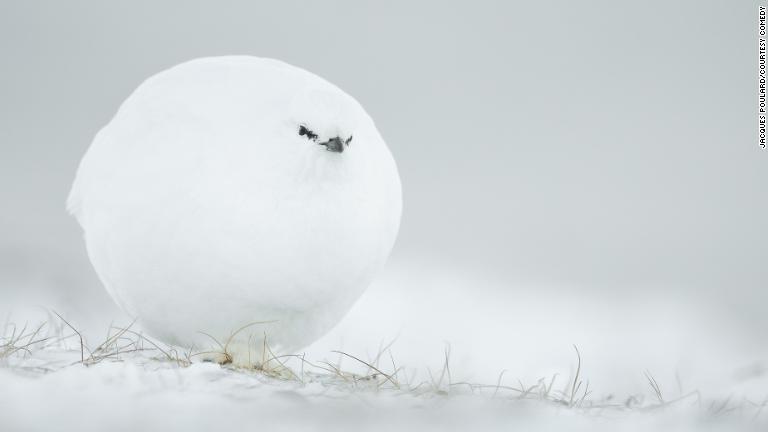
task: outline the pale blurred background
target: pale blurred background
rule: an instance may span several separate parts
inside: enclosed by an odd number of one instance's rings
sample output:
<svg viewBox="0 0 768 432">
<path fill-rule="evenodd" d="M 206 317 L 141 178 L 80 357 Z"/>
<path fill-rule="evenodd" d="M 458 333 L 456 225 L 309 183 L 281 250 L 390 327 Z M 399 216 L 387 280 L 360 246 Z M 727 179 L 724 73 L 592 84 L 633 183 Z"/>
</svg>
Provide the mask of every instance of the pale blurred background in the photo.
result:
<svg viewBox="0 0 768 432">
<path fill-rule="evenodd" d="M 456 367 L 477 380 L 493 381 L 501 370 L 529 380 L 573 366 L 572 344 L 578 344 L 599 392 L 635 391 L 644 387 L 643 369 L 651 369 L 677 392 L 674 374 L 681 375 L 684 386 L 721 388 L 764 375 L 768 362 L 768 265 L 767 153 L 757 145 L 757 3 L 708 1 L 566 1 L 374 2 L 349 1 L 319 2 L 147 1 L 113 2 L 2 1 L 0 13 L 0 308 L 14 311 L 38 304 L 56 308 L 85 327 L 127 319 L 114 308 L 88 264 L 78 225 L 64 212 L 64 201 L 80 158 L 96 132 L 143 79 L 174 64 L 203 55 L 246 54 L 278 58 L 321 75 L 356 97 L 372 115 L 398 161 L 406 197 L 401 234 L 386 271 L 340 326 L 310 350 L 318 355 L 339 347 L 358 352 L 375 352 L 382 340 L 400 336 L 393 349 L 413 367 L 441 362 L 444 341 L 452 344 Z"/>
</svg>

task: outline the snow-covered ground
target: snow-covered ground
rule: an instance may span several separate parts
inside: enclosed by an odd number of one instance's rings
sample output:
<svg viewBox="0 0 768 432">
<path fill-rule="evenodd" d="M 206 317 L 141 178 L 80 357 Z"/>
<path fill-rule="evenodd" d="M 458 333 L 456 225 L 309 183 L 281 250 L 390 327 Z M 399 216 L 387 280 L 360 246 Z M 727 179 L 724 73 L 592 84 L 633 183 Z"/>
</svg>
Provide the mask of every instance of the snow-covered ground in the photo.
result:
<svg viewBox="0 0 768 432">
<path fill-rule="evenodd" d="M 182 368 L 163 362 L 129 358 L 122 361 L 107 361 L 88 367 L 77 365 L 44 374 L 38 370 L 16 367 L 0 369 L 2 418 L 2 430 L 74 430 L 89 431 L 112 430 L 205 430 L 234 428 L 280 430 L 419 430 L 620 430 L 759 430 L 760 423 L 753 420 L 757 411 L 754 407 L 738 406 L 736 411 L 718 412 L 719 408 L 699 407 L 694 397 L 656 409 L 652 403 L 645 408 L 624 409 L 620 407 L 595 408 L 581 407 L 570 408 L 556 403 L 537 400 L 521 400 L 509 391 L 489 389 L 481 393 L 459 388 L 444 394 L 425 389 L 423 393 L 393 390 L 377 390 L 373 382 L 363 382 L 358 385 L 315 377 L 311 382 L 282 381 L 247 372 L 229 370 L 212 363 L 202 363 Z"/>
<path fill-rule="evenodd" d="M 49 305 L 61 312 L 66 322 L 44 308 L 14 308 L 5 329 L 5 354 L 0 367 L 0 430 L 133 430 L 239 428 L 266 427 L 279 430 L 399 429 L 468 430 L 757 430 L 768 425 L 766 355 L 754 338 L 740 330 L 735 322 L 719 319 L 716 325 L 708 324 L 715 311 L 679 299 L 625 298 L 596 298 L 560 287 L 555 290 L 502 289 L 492 278 L 424 266 L 418 268 L 396 261 L 337 328 L 297 357 L 281 358 L 289 370 L 273 359 L 262 372 L 187 360 L 187 354 L 137 335 L 138 323 L 121 333 L 131 320 L 106 306 L 85 308 L 93 313 L 68 313 L 66 305 Z M 83 353 L 73 327 L 84 335 Z M 577 346 L 582 357 L 580 365 L 573 345 Z M 47 324 L 36 333 L 38 322 Z"/>
</svg>

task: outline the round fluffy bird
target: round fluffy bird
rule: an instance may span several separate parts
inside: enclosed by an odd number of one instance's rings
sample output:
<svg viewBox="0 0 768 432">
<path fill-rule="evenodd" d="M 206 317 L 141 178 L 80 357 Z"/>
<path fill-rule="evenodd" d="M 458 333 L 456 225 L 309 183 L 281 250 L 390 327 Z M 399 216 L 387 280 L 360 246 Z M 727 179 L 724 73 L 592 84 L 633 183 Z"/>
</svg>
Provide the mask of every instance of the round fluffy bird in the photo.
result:
<svg viewBox="0 0 768 432">
<path fill-rule="evenodd" d="M 89 258 L 102 282 L 117 304 L 141 323 L 148 333 L 170 344 L 202 350 L 217 349 L 228 360 L 243 364 L 260 358 L 265 345 L 276 353 L 287 353 L 305 347 L 330 330 L 344 316 L 384 264 L 397 236 L 401 212 L 401 186 L 395 161 L 371 118 L 357 101 L 331 83 L 307 71 L 276 60 L 246 56 L 227 56 L 191 60 L 150 77 L 133 92 L 110 122 L 98 132 L 82 160 L 68 200 L 68 208 L 82 226 Z"/>
</svg>

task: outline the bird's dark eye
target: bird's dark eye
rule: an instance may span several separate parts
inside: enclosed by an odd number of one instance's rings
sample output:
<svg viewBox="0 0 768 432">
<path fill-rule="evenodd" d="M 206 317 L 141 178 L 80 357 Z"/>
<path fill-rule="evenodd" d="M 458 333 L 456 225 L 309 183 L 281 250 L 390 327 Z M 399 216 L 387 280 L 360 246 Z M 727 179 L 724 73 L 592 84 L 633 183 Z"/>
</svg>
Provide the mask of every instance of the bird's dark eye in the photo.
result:
<svg viewBox="0 0 768 432">
<path fill-rule="evenodd" d="M 309 139 L 315 142 L 318 136 L 317 134 L 316 134 L 305 126 L 300 124 L 298 132 L 300 136 L 306 136 L 308 140 Z"/>
<path fill-rule="evenodd" d="M 348 147 L 349 145 L 349 144 L 352 140 L 353 136 L 351 136 L 345 140 L 345 143 Z"/>
</svg>

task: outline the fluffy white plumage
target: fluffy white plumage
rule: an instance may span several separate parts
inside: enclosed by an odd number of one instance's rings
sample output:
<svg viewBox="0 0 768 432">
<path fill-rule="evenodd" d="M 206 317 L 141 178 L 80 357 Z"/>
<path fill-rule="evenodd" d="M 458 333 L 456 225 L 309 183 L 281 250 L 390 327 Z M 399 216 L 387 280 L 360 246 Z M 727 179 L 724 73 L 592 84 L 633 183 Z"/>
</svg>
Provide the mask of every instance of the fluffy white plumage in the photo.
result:
<svg viewBox="0 0 768 432">
<path fill-rule="evenodd" d="M 67 204 L 83 228 L 90 260 L 109 293 L 124 310 L 139 319 L 150 334 L 172 344 L 206 349 L 213 343 L 205 333 L 223 342 L 230 340 L 228 350 L 237 362 L 245 362 L 249 352 L 259 359 L 265 333 L 271 349 L 285 353 L 304 347 L 331 329 L 345 314 L 385 262 L 398 232 L 401 210 L 401 188 L 395 162 L 370 117 L 352 97 L 314 74 L 275 60 L 244 56 L 201 58 L 174 67 L 149 78 L 123 103 L 115 117 L 98 133 L 81 163 Z"/>
</svg>

